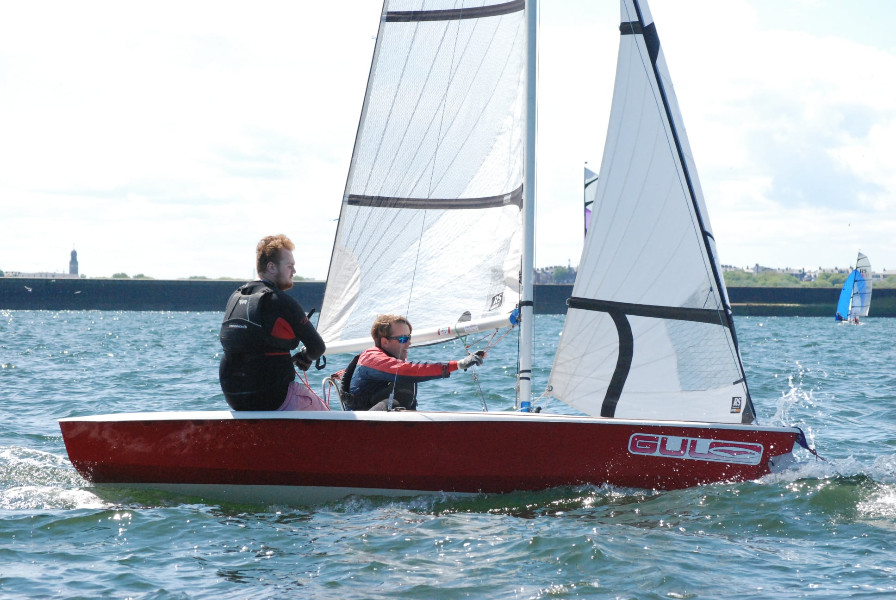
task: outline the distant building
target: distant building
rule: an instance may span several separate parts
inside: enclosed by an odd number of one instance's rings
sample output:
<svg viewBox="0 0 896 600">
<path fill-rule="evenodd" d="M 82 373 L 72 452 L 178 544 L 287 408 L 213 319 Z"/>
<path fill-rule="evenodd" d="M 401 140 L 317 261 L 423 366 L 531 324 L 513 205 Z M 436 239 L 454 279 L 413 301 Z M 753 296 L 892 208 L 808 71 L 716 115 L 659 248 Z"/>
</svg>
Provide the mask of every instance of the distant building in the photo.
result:
<svg viewBox="0 0 896 600">
<path fill-rule="evenodd" d="M 571 284 L 575 282 L 577 270 L 570 265 L 566 267 L 558 266 L 543 267 L 535 269 L 534 276 L 534 284 Z"/>
<path fill-rule="evenodd" d="M 775 268 L 762 266 L 757 263 L 752 267 L 748 268 L 748 270 L 755 274 L 757 274 L 768 271 L 775 271 Z"/>
<path fill-rule="evenodd" d="M 77 252 L 73 249 L 71 253 L 71 257 L 69 265 L 69 274 L 76 276 L 78 275 L 78 267 Z"/>
<path fill-rule="evenodd" d="M 30 272 L 8 271 L 4 271 L 4 277 L 26 278 L 37 279 L 61 279 L 78 278 L 81 276 L 60 272 Z"/>
<path fill-rule="evenodd" d="M 79 270 L 77 256 L 77 252 L 73 249 L 70 256 L 69 273 L 59 272 L 31 272 L 5 271 L 2 276 L 9 277 L 44 279 L 56 279 L 79 278 Z"/>
</svg>

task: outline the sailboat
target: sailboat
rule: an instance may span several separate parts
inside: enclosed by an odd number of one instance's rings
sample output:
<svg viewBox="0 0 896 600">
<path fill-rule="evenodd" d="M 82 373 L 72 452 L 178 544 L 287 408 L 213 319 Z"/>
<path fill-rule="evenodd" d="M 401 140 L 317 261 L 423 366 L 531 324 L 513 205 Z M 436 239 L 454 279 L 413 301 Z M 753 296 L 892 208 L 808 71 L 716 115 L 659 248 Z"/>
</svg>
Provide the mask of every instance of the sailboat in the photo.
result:
<svg viewBox="0 0 896 600">
<path fill-rule="evenodd" d="M 597 189 L 598 174 L 592 171 L 586 166 L 584 170 L 584 230 L 586 234 L 590 221 Z"/>
<path fill-rule="evenodd" d="M 858 252 L 855 268 L 851 271 L 843 285 L 839 298 L 835 315 L 835 319 L 839 322 L 859 323 L 859 318 L 868 316 L 872 292 L 871 268 L 870 261 L 866 255 Z"/>
<path fill-rule="evenodd" d="M 318 325 L 330 355 L 356 352 L 372 344 L 368 331 L 376 313 L 406 314 L 414 325 L 413 344 L 424 344 L 519 326 L 519 372 L 515 389 L 507 389 L 508 410 L 459 412 L 404 411 L 210 412 L 133 413 L 60 419 L 60 426 L 71 462 L 86 479 L 98 485 L 156 488 L 213 499 L 274 503 L 307 503 L 360 494 L 399 496 L 429 493 L 477 494 L 601 484 L 650 489 L 675 489 L 715 482 L 757 479 L 792 462 L 796 444 L 807 445 L 799 428 L 758 425 L 740 356 L 734 325 L 699 182 L 655 26 L 645 0 L 623 0 L 616 85 L 594 209 L 562 337 L 545 394 L 533 399 L 532 384 L 537 4 L 533 0 L 439 2 L 385 0 Z M 550 414 L 537 404 L 549 396 L 563 401 L 581 414 Z"/>
</svg>

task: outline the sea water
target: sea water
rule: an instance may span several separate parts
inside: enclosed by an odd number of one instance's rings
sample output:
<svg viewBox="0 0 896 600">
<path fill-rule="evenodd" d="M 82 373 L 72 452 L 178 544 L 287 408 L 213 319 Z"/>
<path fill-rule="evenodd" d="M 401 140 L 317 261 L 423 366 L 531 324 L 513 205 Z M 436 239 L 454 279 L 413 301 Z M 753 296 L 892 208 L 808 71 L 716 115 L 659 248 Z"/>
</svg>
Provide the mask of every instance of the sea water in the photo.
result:
<svg viewBox="0 0 896 600">
<path fill-rule="evenodd" d="M 376 497 L 354 497 L 320 506 L 249 506 L 213 504 L 156 492 L 97 492 L 74 471 L 67 458 L 56 419 L 69 416 L 126 411 L 226 409 L 217 383 L 219 313 L 0 311 L 0 598 L 574 598 L 891 598 L 896 592 L 896 353 L 896 320 L 867 318 L 860 326 L 836 324 L 832 318 L 736 318 L 743 358 L 761 424 L 801 426 L 826 461 L 803 454 L 793 470 L 754 481 L 665 492 L 590 486 L 467 498 L 429 496 L 399 500 Z M 491 349 L 483 367 L 420 386 L 421 410 L 507 410 L 512 404 L 517 338 L 513 332 Z M 563 317 L 537 316 L 535 389 L 544 388 Z M 413 350 L 413 359 L 457 359 L 465 352 L 459 343 Z M 325 369 L 309 373 L 316 390 L 323 376 L 344 367 L 349 357 L 333 356 Z M 318 452 L 342 452 L 345 448 L 323 447 Z M 554 401 L 546 410 L 564 410 Z"/>
</svg>

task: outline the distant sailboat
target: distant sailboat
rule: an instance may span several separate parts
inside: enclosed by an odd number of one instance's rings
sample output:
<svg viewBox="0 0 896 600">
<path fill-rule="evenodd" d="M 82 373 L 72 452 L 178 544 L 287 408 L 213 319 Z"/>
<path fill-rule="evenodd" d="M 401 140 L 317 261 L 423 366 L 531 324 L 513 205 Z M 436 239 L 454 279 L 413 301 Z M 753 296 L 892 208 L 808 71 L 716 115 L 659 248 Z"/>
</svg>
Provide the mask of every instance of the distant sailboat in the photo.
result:
<svg viewBox="0 0 896 600">
<path fill-rule="evenodd" d="M 591 215 L 594 208 L 594 202 L 597 192 L 597 188 L 598 174 L 585 167 L 584 170 L 584 228 L 586 234 L 590 223 Z"/>
<path fill-rule="evenodd" d="M 847 278 L 841 291 L 835 315 L 835 320 L 859 323 L 859 317 L 865 317 L 869 313 L 872 290 L 871 271 L 870 259 L 859 251 L 857 258 L 856 265 Z"/>
</svg>

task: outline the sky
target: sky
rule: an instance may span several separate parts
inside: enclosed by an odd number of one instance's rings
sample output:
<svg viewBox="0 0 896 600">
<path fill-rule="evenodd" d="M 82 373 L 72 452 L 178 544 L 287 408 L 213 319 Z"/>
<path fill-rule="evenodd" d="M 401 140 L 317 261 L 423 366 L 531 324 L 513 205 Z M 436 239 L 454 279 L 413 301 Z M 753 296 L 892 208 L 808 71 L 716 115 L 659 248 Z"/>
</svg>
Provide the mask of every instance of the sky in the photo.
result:
<svg viewBox="0 0 896 600">
<path fill-rule="evenodd" d="M 166 279 L 193 277 L 254 278 L 254 246 L 262 236 L 283 232 L 295 240 L 298 275 L 325 279 L 382 5 L 376 0 L 330 2 L 154 0 L 114 1 L 0 0 L 0 271 L 67 272 L 71 250 L 77 250 L 81 274 L 98 278 L 120 273 Z M 874 272 L 896 270 L 896 39 L 896 3 L 880 0 L 652 0 L 650 6 L 680 104 L 723 265 L 789 268 L 849 267 L 860 250 L 870 257 Z M 548 0 L 540 8 L 536 266 L 578 264 L 583 240 L 568 233 L 581 227 L 583 165 L 599 169 L 611 98 L 618 42 L 619 6 L 616 0 Z"/>
</svg>

